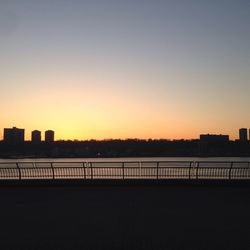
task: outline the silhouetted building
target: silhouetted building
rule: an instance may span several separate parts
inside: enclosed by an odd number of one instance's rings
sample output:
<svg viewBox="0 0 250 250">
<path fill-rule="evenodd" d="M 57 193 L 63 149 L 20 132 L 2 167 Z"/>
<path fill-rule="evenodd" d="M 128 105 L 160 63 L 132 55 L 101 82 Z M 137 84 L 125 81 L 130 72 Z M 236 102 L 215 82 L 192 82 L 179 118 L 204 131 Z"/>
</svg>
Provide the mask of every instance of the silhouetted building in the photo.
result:
<svg viewBox="0 0 250 250">
<path fill-rule="evenodd" d="M 40 143 L 41 141 L 41 131 L 35 130 L 33 131 L 32 131 L 31 135 L 31 139 L 33 143 Z"/>
<path fill-rule="evenodd" d="M 20 129 L 15 127 L 11 128 L 4 128 L 4 142 L 8 143 L 13 144 L 23 143 L 24 141 L 24 135 L 25 131 L 24 129 Z"/>
<path fill-rule="evenodd" d="M 46 130 L 48 131 L 45 131 L 45 142 L 54 142 L 54 133 L 55 135 L 54 131 L 50 130 Z"/>
<path fill-rule="evenodd" d="M 249 139 L 248 138 L 247 132 L 248 134 L 247 128 L 243 128 L 239 129 L 239 140 L 243 142 L 245 142 Z"/>
<path fill-rule="evenodd" d="M 201 134 L 200 137 L 200 141 L 203 142 L 211 143 L 222 142 L 228 142 L 229 140 L 229 135 L 223 135 L 207 134 Z"/>
</svg>

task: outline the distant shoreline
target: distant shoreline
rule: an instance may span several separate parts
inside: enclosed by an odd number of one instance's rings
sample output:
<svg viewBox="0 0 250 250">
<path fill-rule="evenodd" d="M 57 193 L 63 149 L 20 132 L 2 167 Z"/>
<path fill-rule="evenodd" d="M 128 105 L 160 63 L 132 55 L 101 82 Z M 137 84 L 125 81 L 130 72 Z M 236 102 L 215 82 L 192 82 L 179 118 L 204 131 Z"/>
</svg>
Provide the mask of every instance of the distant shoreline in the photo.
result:
<svg viewBox="0 0 250 250">
<path fill-rule="evenodd" d="M 239 160 L 242 159 L 250 159 L 250 156 L 225 156 L 227 157 L 221 156 L 208 156 L 210 157 L 202 156 L 199 157 L 195 156 L 187 156 L 189 157 L 183 156 L 174 156 L 160 157 L 154 156 L 156 157 L 146 157 L 148 156 L 142 157 L 137 157 L 135 156 L 131 157 L 127 156 L 129 157 L 0 157 L 0 160 L 38 160 L 45 159 L 52 160 L 56 160 L 60 159 L 64 160 L 70 159 L 75 160 L 79 159 L 80 160 L 87 159 L 100 160 L 104 159 L 105 160 L 112 159 L 112 160 L 116 159 L 120 160 L 127 159 L 132 159 L 137 161 L 143 159 L 148 160 L 153 159 L 157 160 L 158 159 L 162 159 L 166 158 L 166 162 L 168 160 L 173 160 L 173 157 L 176 161 L 179 157 L 180 160 L 184 160 L 189 159 L 187 160 L 200 159 L 208 160 L 215 159 L 222 160 L 227 159 L 225 160 L 231 161 L 232 158 L 235 158 Z"/>
<path fill-rule="evenodd" d="M 97 158 L 124 158 L 128 157 L 132 158 L 141 157 L 200 157 L 204 158 L 209 157 L 250 157 L 250 142 L 231 141 L 225 142 L 207 142 L 196 140 L 187 141 L 183 140 L 176 141 L 160 140 L 121 140 L 99 141 L 84 141 L 80 142 L 64 141 L 58 141 L 50 143 L 37 143 L 26 142 L 19 144 L 8 144 L 0 141 L 0 158 L 12 159 L 35 158 Z"/>
</svg>

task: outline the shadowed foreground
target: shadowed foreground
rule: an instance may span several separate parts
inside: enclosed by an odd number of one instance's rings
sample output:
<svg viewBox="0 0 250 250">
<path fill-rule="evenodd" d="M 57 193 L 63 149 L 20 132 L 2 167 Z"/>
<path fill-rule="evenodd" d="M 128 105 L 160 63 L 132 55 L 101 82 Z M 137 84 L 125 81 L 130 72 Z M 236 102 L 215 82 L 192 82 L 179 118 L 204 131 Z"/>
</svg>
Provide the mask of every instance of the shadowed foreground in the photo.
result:
<svg viewBox="0 0 250 250">
<path fill-rule="evenodd" d="M 97 186 L 39 187 L 0 187 L 1 204 L 0 209 L 0 219 L 1 225 L 0 240 L 1 250 L 8 249 L 122 249 L 244 249 L 250 249 L 250 187 L 199 186 L 170 185 L 168 186 Z"/>
</svg>

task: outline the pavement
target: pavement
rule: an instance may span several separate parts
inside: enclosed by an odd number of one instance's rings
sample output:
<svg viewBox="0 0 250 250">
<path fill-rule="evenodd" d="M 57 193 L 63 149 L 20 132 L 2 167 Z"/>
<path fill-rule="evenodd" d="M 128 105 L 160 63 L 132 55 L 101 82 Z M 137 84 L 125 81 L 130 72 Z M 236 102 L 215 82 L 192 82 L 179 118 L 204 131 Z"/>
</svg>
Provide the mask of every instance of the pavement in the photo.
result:
<svg viewBox="0 0 250 250">
<path fill-rule="evenodd" d="M 218 249 L 233 250 L 250 249 L 250 187 L 246 186 L 180 185 L 174 184 L 170 185 L 91 185 L 61 186 L 0 186 L 0 250 L 23 249 L 27 250 L 32 249 L 60 250 L 73 249 L 126 249 L 130 250 L 149 249 L 163 250 L 168 249 L 200 249 Z"/>
</svg>

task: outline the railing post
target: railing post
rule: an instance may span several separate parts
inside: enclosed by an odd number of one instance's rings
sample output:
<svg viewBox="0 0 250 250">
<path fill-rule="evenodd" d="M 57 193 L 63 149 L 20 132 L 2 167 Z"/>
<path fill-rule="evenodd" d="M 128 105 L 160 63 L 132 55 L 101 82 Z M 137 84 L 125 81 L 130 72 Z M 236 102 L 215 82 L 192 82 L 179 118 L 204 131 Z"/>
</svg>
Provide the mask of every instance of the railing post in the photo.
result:
<svg viewBox="0 0 250 250">
<path fill-rule="evenodd" d="M 229 180 L 231 180 L 231 172 L 233 167 L 233 163 L 232 161 L 230 166 L 229 173 Z"/>
<path fill-rule="evenodd" d="M 19 180 L 21 180 L 21 171 L 18 163 L 16 163 L 16 166 L 18 170 L 19 176 Z"/>
<path fill-rule="evenodd" d="M 247 179 L 249 176 L 249 174 L 250 162 L 248 162 L 248 168 L 247 175 Z"/>
<path fill-rule="evenodd" d="M 159 162 L 157 162 L 156 171 L 156 178 L 158 181 L 159 177 Z"/>
<path fill-rule="evenodd" d="M 122 175 L 123 181 L 125 179 L 124 172 L 124 167 L 125 163 L 123 161 L 122 163 Z"/>
<path fill-rule="evenodd" d="M 84 175 L 84 179 L 86 179 L 86 173 L 85 162 L 81 163 L 83 164 Z"/>
<path fill-rule="evenodd" d="M 190 162 L 189 165 L 189 172 L 188 177 L 189 175 L 189 181 L 191 178 L 191 174 L 192 162 Z"/>
<path fill-rule="evenodd" d="M 33 169 L 36 169 L 36 163 L 35 162 L 32 162 Z M 39 173 L 40 173 L 38 169 L 38 174 L 37 174 L 40 178 Z M 34 172 L 31 170 L 31 173 Z M 35 172 L 36 173 L 36 171 Z M 35 174 L 36 175 L 36 174 Z"/>
<path fill-rule="evenodd" d="M 55 177 L 54 169 L 52 161 L 50 164 L 52 171 L 52 178 L 54 181 Z"/>
<path fill-rule="evenodd" d="M 196 179 L 199 179 L 199 162 L 196 162 Z"/>
<path fill-rule="evenodd" d="M 92 162 L 88 163 L 90 164 L 91 174 L 91 179 L 93 179 L 93 169 Z"/>
<path fill-rule="evenodd" d="M 142 170 L 141 172 L 142 168 L 142 163 L 141 162 L 137 162 L 139 163 L 139 167 L 140 177 L 142 177 Z"/>
</svg>

